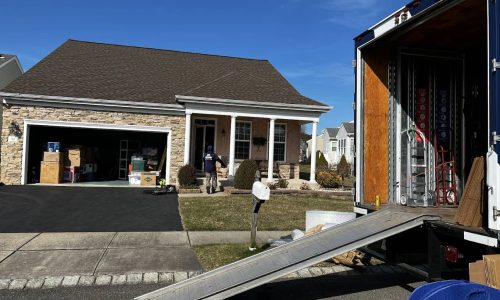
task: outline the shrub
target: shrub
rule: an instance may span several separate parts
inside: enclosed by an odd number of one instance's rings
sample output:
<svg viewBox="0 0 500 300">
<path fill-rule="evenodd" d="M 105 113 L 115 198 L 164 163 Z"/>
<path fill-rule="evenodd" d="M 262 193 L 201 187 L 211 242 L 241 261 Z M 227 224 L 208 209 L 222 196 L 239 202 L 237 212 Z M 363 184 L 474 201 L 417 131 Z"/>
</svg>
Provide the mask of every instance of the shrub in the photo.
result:
<svg viewBox="0 0 500 300">
<path fill-rule="evenodd" d="M 300 190 L 310 190 L 310 187 L 308 183 L 306 182 L 302 182 L 302 184 L 300 186 Z"/>
<path fill-rule="evenodd" d="M 278 185 L 276 182 L 270 182 L 266 185 L 268 186 L 270 190 L 276 190 Z"/>
<path fill-rule="evenodd" d="M 321 151 L 317 151 L 316 160 L 316 170 L 319 171 L 328 170 L 329 168 L 328 162 Z"/>
<path fill-rule="evenodd" d="M 316 180 L 319 185 L 324 188 L 335 188 L 340 186 L 342 180 L 341 176 L 337 175 L 334 171 L 328 170 L 324 171 L 320 171 L 317 173 Z"/>
<path fill-rule="evenodd" d="M 345 177 L 350 175 L 350 165 L 347 161 L 345 155 L 342 155 L 342 156 L 337 166 L 337 171 L 340 176 Z"/>
<path fill-rule="evenodd" d="M 289 183 L 288 182 L 286 179 L 279 179 L 277 183 L 278 187 L 281 188 L 287 188 Z"/>
<path fill-rule="evenodd" d="M 243 189 L 247 190 L 251 189 L 253 184 L 255 180 L 255 174 L 258 169 L 256 162 L 252 160 L 246 160 L 241 163 L 236 172 L 235 177 L 234 187 L 237 189 Z"/>
<path fill-rule="evenodd" d="M 180 168 L 178 174 L 178 178 L 180 187 L 184 188 L 194 186 L 196 185 L 196 171 L 194 167 L 190 165 L 185 165 Z"/>
</svg>

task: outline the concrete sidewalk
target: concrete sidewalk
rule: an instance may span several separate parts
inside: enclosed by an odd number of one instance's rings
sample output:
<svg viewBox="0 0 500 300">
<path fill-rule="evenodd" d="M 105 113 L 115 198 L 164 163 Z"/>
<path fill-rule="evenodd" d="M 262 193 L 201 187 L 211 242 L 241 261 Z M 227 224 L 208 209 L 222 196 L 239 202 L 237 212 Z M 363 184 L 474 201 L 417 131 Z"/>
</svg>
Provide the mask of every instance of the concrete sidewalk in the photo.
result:
<svg viewBox="0 0 500 300">
<path fill-rule="evenodd" d="M 179 232 L 82 232 L 60 233 L 0 233 L 0 278 L 9 279 L 29 280 L 34 278 L 73 276 L 122 276 L 132 274 L 185 272 L 185 274 L 202 272 L 202 268 L 195 253 L 191 247 L 195 245 L 230 243 L 249 243 L 250 232 L 242 231 L 216 232 L 193 232 L 181 231 Z M 258 232 L 257 242 L 264 243 L 269 239 L 275 239 L 290 232 Z"/>
</svg>

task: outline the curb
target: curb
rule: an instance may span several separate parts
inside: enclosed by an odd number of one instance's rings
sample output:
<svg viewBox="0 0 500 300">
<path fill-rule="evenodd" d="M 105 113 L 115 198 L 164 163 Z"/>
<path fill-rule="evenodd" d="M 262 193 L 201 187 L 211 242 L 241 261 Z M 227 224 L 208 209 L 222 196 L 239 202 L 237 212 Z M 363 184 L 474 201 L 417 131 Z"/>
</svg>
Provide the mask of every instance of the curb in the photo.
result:
<svg viewBox="0 0 500 300">
<path fill-rule="evenodd" d="M 107 286 L 147 284 L 174 284 L 196 276 L 202 273 L 201 271 L 191 271 L 189 272 L 159 272 L 137 273 L 118 275 L 92 275 L 50 276 L 37 278 L 17 279 L 0 279 L 0 290 L 47 289 L 65 287 L 88 286 Z M 378 275 L 376 274 L 393 274 L 406 273 L 405 270 L 397 266 L 389 265 L 383 265 L 371 266 L 360 269 L 354 269 L 341 265 L 337 265 L 330 267 L 310 267 L 293 272 L 281 278 L 287 279 L 297 278 L 308 278 L 326 275 L 349 276 Z"/>
</svg>

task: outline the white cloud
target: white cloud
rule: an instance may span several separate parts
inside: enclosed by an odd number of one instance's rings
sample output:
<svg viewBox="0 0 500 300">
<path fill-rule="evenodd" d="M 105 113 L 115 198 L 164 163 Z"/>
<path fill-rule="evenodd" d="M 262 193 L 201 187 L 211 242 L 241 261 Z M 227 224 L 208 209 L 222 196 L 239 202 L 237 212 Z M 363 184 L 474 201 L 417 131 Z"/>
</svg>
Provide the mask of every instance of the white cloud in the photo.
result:
<svg viewBox="0 0 500 300">
<path fill-rule="evenodd" d="M 328 21 L 345 27 L 358 29 L 369 26 L 375 22 L 380 16 L 382 9 L 383 1 L 377 0 L 330 0 L 324 3 L 324 8 L 331 12 L 331 17 L 328 18 Z"/>
</svg>

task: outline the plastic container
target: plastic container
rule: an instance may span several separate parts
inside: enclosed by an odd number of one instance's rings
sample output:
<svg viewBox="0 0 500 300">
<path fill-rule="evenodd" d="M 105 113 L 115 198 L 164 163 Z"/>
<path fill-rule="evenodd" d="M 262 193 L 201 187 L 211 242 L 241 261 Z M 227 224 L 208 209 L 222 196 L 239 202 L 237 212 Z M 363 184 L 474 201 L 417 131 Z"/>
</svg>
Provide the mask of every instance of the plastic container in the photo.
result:
<svg viewBox="0 0 500 300">
<path fill-rule="evenodd" d="M 131 161 L 132 167 L 132 171 L 134 172 L 138 171 L 136 172 L 144 171 L 145 160 L 133 160 Z"/>
<path fill-rule="evenodd" d="M 327 228 L 355 219 L 356 217 L 356 213 L 352 212 L 323 211 L 306 211 L 306 231 L 315 226 L 322 224 L 328 224 Z"/>
<path fill-rule="evenodd" d="M 47 148 L 48 152 L 59 152 L 60 148 L 60 142 L 48 142 L 47 144 Z"/>
<path fill-rule="evenodd" d="M 139 172 L 131 172 L 128 176 L 130 186 L 131 185 L 135 185 L 139 186 L 141 183 L 141 173 Z"/>
</svg>

